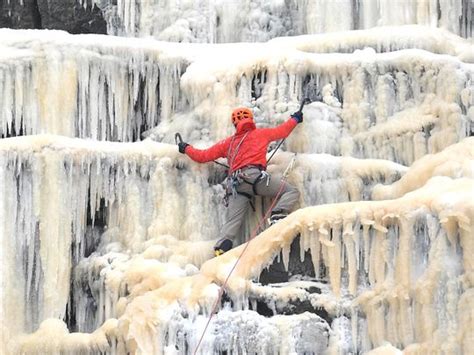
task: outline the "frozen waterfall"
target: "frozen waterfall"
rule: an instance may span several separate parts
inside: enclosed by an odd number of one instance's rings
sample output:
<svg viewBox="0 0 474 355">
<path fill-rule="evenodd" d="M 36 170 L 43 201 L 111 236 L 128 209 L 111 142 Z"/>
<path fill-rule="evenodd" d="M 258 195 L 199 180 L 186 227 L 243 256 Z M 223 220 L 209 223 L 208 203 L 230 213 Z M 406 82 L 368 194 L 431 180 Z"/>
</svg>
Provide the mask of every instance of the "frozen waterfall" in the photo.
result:
<svg viewBox="0 0 474 355">
<path fill-rule="evenodd" d="M 336 0 L 332 1 L 318 0 L 273 1 L 253 0 L 234 1 L 208 0 L 184 0 L 175 1 L 153 0 L 146 1 L 134 0 L 125 1 L 101 0 L 80 0 L 85 7 L 95 4 L 104 10 L 109 34 L 141 37 L 152 36 L 160 40 L 179 42 L 208 42 L 213 43 L 266 41 L 274 37 L 365 29 L 380 26 L 396 26 L 412 24 L 443 28 L 464 37 L 473 36 L 474 3 L 464 0 L 417 1 L 413 0 Z"/>
<path fill-rule="evenodd" d="M 468 354 L 474 347 L 474 237 L 474 45 L 472 41 L 472 3 L 468 1 L 246 1 L 135 1 L 83 0 L 84 7 L 95 4 L 105 11 L 110 35 L 71 35 L 63 31 L 0 30 L 0 354 L 193 354 L 199 344 L 198 354 L 345 354 L 349 353 Z M 296 110 L 303 96 L 312 100 L 304 109 L 304 118 L 267 167 L 275 178 L 287 170 L 288 180 L 302 192 L 297 211 L 248 240 L 271 201 L 258 198 L 242 229 L 236 248 L 216 258 L 211 250 L 224 218 L 224 168 L 216 164 L 197 164 L 178 152 L 174 140 L 175 131 L 197 147 L 206 147 L 234 132 L 228 117 L 237 104 L 253 109 L 258 127 L 276 126 Z"/>
</svg>

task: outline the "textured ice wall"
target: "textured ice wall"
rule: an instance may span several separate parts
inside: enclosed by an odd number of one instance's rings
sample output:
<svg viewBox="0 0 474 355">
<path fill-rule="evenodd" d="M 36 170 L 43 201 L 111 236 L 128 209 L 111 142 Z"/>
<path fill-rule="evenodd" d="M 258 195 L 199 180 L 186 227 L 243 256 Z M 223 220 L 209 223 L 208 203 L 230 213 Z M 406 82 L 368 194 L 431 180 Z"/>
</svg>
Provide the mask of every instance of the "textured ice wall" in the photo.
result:
<svg viewBox="0 0 474 355">
<path fill-rule="evenodd" d="M 437 172 L 428 170 L 421 166 L 414 167 L 411 175 L 420 175 L 427 182 L 423 187 L 394 200 L 354 202 L 324 205 L 298 210 L 281 223 L 268 229 L 252 241 L 227 285 L 227 294 L 233 305 L 229 314 L 229 305 L 214 318 L 200 348 L 203 354 L 219 350 L 242 351 L 256 345 L 254 336 L 243 336 L 235 343 L 226 342 L 227 338 L 217 336 L 224 321 L 224 332 L 259 335 L 261 349 L 304 353 L 306 342 L 335 350 L 365 351 L 384 345 L 386 341 L 411 353 L 442 351 L 453 353 L 467 353 L 472 346 L 473 330 L 469 314 L 474 269 L 471 261 L 474 206 L 471 196 L 474 187 L 472 165 L 474 155 L 472 138 L 463 141 L 457 148 L 464 151 L 463 165 L 472 169 L 459 169 L 457 165 Z M 217 285 L 222 284 L 244 246 L 240 246 L 222 257 L 212 259 L 203 265 L 199 274 L 169 282 L 162 287 L 131 300 L 119 322 L 118 348 L 147 353 L 173 352 L 182 353 L 196 346 L 218 292 Z M 320 317 L 306 313 L 289 317 L 279 316 L 265 322 L 255 311 L 248 297 L 259 294 L 261 298 L 272 296 L 275 302 L 288 303 L 293 299 L 304 297 L 305 285 L 295 284 L 278 292 L 252 282 L 281 249 L 286 260 L 292 240 L 301 233 L 301 248 L 310 252 L 316 275 L 323 265 L 328 274 L 319 276 L 327 281 L 330 289 L 309 298 L 315 308 L 323 308 L 339 320 L 330 329 Z M 452 149 L 450 153 L 431 157 L 440 167 L 459 151 Z M 41 346 L 40 332 L 27 338 L 26 344 Z M 437 174 L 450 175 L 454 178 L 440 177 L 429 178 Z M 299 333 L 308 328 L 314 330 L 309 334 Z"/>
<path fill-rule="evenodd" d="M 471 350 L 473 329 L 470 314 L 473 267 L 471 260 L 474 206 L 468 192 L 474 188 L 471 178 L 454 179 L 438 177 L 419 190 L 392 201 L 350 203 L 319 206 L 297 211 L 279 226 L 268 229 L 251 242 L 252 247 L 244 256 L 226 287 L 234 306 L 227 305 L 212 321 L 199 350 L 204 354 L 215 351 L 244 351 L 256 346 L 263 351 L 275 350 L 284 353 L 312 351 L 317 346 L 323 350 L 359 352 L 384 345 L 387 341 L 410 354 L 443 351 L 462 354 Z M 60 340 L 52 347 L 49 339 L 55 336 L 58 325 L 49 321 L 44 323 L 38 332 L 22 339 L 22 350 L 29 353 L 52 349 L 82 350 L 85 341 L 91 341 L 88 350 L 98 347 L 97 334 L 107 334 L 113 346 L 105 349 L 149 353 L 185 353 L 196 346 L 218 292 L 217 284 L 223 284 L 230 267 L 242 251 L 242 246 L 220 258 L 212 259 L 203 266 L 200 274 L 176 280 L 132 300 L 114 330 L 110 321 L 91 335 L 65 335 L 62 330 Z M 298 232 L 303 234 L 303 247 L 311 252 L 314 265 L 325 266 L 332 291 L 312 298 L 315 308 L 325 308 L 339 318 L 331 330 L 323 319 L 311 313 L 289 316 L 280 316 L 264 319 L 253 310 L 247 295 L 251 292 L 270 295 L 272 290 L 251 282 L 278 251 L 287 249 Z M 294 286 L 281 291 L 276 300 L 284 303 L 301 297 L 304 287 Z M 228 336 L 241 334 L 237 342 L 229 342 Z"/>
<path fill-rule="evenodd" d="M 0 136 L 48 133 L 103 140 L 136 141 L 143 134 L 171 143 L 175 132 L 179 130 L 187 140 L 204 146 L 231 133 L 230 121 L 221 119 L 228 116 L 232 107 L 243 104 L 253 107 L 259 125 L 274 124 L 288 117 L 304 95 L 316 102 L 306 108 L 306 136 L 288 140 L 288 150 L 387 159 L 407 165 L 427 153 L 434 153 L 470 134 L 472 130 L 474 93 L 472 65 L 474 46 L 467 41 L 446 32 L 418 27 L 396 29 L 396 37 L 391 29 L 341 34 L 277 39 L 263 44 L 215 45 L 185 45 L 133 39 L 107 38 L 107 44 L 102 44 L 103 36 L 71 36 L 61 32 L 29 32 L 4 30 L 0 43 L 5 49 L 0 60 Z M 424 48 L 428 51 L 409 49 L 414 47 Z"/>
<path fill-rule="evenodd" d="M 265 294 L 274 301 L 288 304 L 290 300 L 304 298 L 303 286 L 292 286 L 279 292 L 251 283 L 281 249 L 286 267 L 292 238 L 301 233 L 301 248 L 310 252 L 316 275 L 327 280 L 331 288 L 329 293 L 309 297 L 315 308 L 323 307 L 334 317 L 349 316 L 348 339 L 341 339 L 342 344 L 333 344 L 334 348 L 353 352 L 369 350 L 382 345 L 386 341 L 410 353 L 445 351 L 451 353 L 466 353 L 472 348 L 473 329 L 469 312 L 473 270 L 471 259 L 474 206 L 472 198 L 474 172 L 472 168 L 473 155 L 472 138 L 462 143 L 465 166 L 472 166 L 467 170 L 454 168 L 443 172 L 456 178 L 437 177 L 427 180 L 440 172 L 426 171 L 418 166 L 411 173 L 422 175 L 427 182 L 423 187 L 394 200 L 331 204 L 298 210 L 282 223 L 266 230 L 252 241 L 227 284 L 226 292 L 232 301 L 234 311 L 254 309 L 248 297 L 258 293 L 262 299 Z M 122 328 L 131 338 L 129 346 L 148 352 L 159 352 L 178 343 L 177 352 L 183 351 L 184 344 L 194 347 L 202 331 L 209 311 L 217 295 L 217 290 L 208 282 L 223 284 L 231 267 L 245 247 L 241 246 L 221 257 L 211 260 L 204 264 L 199 275 L 171 283 L 132 302 L 121 319 Z M 212 321 L 201 349 L 203 354 L 216 349 L 214 334 L 218 333 L 219 317 Z M 267 333 L 261 344 L 271 343 L 282 346 L 278 340 L 265 341 L 279 333 L 269 325 L 262 324 L 258 331 Z M 224 350 L 244 351 L 251 342 L 244 337 Z M 324 336 L 324 328 L 317 334 L 324 339 L 337 339 L 336 328 Z M 246 325 L 259 320 L 254 310 Z M 327 271 L 326 277 L 318 273 L 321 266 Z M 151 330 L 146 324 L 156 324 L 156 330 Z M 288 352 L 295 351 L 290 342 Z M 179 336 L 182 342 L 173 342 Z"/>
<path fill-rule="evenodd" d="M 169 51 L 166 44 L 159 48 L 144 41 L 126 45 L 117 38 L 101 36 L 72 36 L 60 31 L 22 31 L 0 30 L 1 53 L 0 58 L 0 137 L 45 133 L 88 138 L 99 140 L 128 141 L 138 140 L 141 130 L 157 125 L 163 117 L 168 118 L 175 109 L 180 98 L 180 77 L 186 66 L 187 60 L 180 50 Z"/>
<path fill-rule="evenodd" d="M 176 147 L 147 140 L 139 143 L 114 143 L 72 139 L 50 135 L 2 139 L 0 143 L 0 171 L 2 194 L 0 240 L 2 250 L 9 251 L 1 257 L 4 284 L 9 286 L 2 289 L 5 302 L 2 306 L 0 323 L 4 328 L 2 343 L 6 344 L 10 336 L 35 330 L 47 318 L 65 318 L 80 331 L 93 331 L 109 318 L 116 317 L 126 295 L 134 298 L 171 280 L 195 273 L 200 265 L 211 256 L 212 245 L 219 235 L 218 228 L 223 218 L 222 200 L 223 188 L 218 184 L 220 172 L 215 166 L 194 164 L 177 152 Z M 384 161 L 360 161 L 356 159 L 327 156 L 300 155 L 289 178 L 307 196 L 313 197 L 301 201 L 302 206 L 332 202 L 367 199 L 375 183 L 396 181 L 407 170 L 402 166 Z M 275 157 L 275 169 L 288 164 L 289 154 Z M 204 217 L 217 223 L 201 223 Z M 155 278 L 146 278 L 151 273 Z"/>
<path fill-rule="evenodd" d="M 408 163 L 428 152 L 436 152 L 469 134 L 473 112 L 471 44 L 440 30 L 413 35 L 414 27 L 397 29 L 396 37 L 380 30 L 360 33 L 280 39 L 259 45 L 185 46 L 130 39 L 123 44 L 107 36 L 108 46 L 97 44 L 104 36 L 71 37 L 54 31 L 47 40 L 41 32 L 3 31 L 1 59 L 4 73 L 1 118 L 3 127 L 21 124 L 37 98 L 44 110 L 42 131 L 102 139 L 132 141 L 157 122 L 159 127 L 148 134 L 169 143 L 178 129 L 191 141 L 203 146 L 229 133 L 228 113 L 237 103 L 253 106 L 259 125 L 273 125 L 293 110 L 304 93 L 321 101 L 305 107 L 305 122 L 286 143 L 285 150 L 381 157 Z M 217 222 L 220 187 L 215 186 L 218 169 L 192 164 L 173 147 L 154 143 L 118 144 L 40 136 L 2 140 L 1 229 L 1 243 L 2 283 L 16 286 L 2 289 L 2 346 L 23 330 L 34 330 L 49 313 L 68 322 L 72 329 L 95 332 L 91 334 L 69 334 L 61 320 L 46 320 L 35 334 L 19 341 L 24 352 L 85 351 L 106 351 L 122 353 L 136 349 L 164 349 L 169 352 L 195 346 L 214 298 L 236 255 L 205 267 L 202 274 L 191 277 L 209 254 L 217 223 L 202 224 L 203 212 Z M 456 235 L 471 228 L 463 206 L 473 188 L 461 181 L 439 180 L 416 198 L 365 204 L 333 204 L 315 210 L 309 221 L 297 213 L 295 225 L 266 237 L 229 291 L 237 313 L 218 316 L 216 320 L 229 321 L 235 331 L 251 332 L 252 324 L 262 324 L 262 346 L 291 351 L 311 349 L 312 340 L 336 349 L 371 349 L 388 339 L 399 348 L 430 350 L 447 334 L 446 350 L 469 349 L 472 330 L 467 310 L 470 303 L 470 260 L 463 258 L 467 277 L 460 276 L 460 254 Z M 374 182 L 396 180 L 406 169 L 390 162 L 368 161 L 299 153 L 290 180 L 304 192 L 300 206 L 370 198 Z M 400 309 L 414 319 L 413 334 L 404 333 L 392 307 L 394 297 L 403 297 L 391 288 L 391 274 L 381 270 L 393 270 L 394 242 L 400 237 L 397 213 L 403 210 L 423 244 L 414 246 L 415 260 L 426 257 L 426 235 L 435 235 L 451 274 L 426 274 L 416 288 L 428 292 L 410 299 L 416 310 Z M 295 287 L 278 292 L 253 285 L 243 288 L 281 250 L 283 263 L 289 265 L 289 243 L 301 232 L 301 250 L 310 249 L 317 239 L 321 255 L 314 254 L 314 263 L 323 266 L 318 276 L 330 283 L 321 296 L 307 296 L 311 288 Z M 141 117 L 134 108 L 135 85 L 121 86 L 125 73 L 144 73 L 133 64 L 158 50 L 160 61 L 176 69 L 175 60 L 188 67 L 166 82 L 169 114 L 139 128 L 133 122 Z M 471 140 L 447 153 L 424 159 L 421 165 L 433 170 L 414 170 L 404 182 L 375 190 L 377 198 L 398 197 L 423 185 L 431 175 L 472 176 L 472 165 Z M 248 312 L 254 300 L 276 300 L 275 309 L 297 296 L 325 309 L 335 317 L 329 331 L 321 317 L 302 315 L 263 322 L 255 312 Z M 105 71 L 119 84 L 112 90 L 84 73 L 82 85 L 88 88 L 81 104 L 67 94 L 76 84 L 57 84 L 77 65 L 88 67 L 83 73 Z M 46 79 L 10 80 L 24 61 L 38 64 L 37 56 L 44 56 Z M 250 349 L 254 341 L 232 343 L 206 337 L 203 349 Z M 371 288 L 361 301 L 361 308 L 353 316 L 345 295 L 368 284 Z M 75 105 L 91 106 L 83 116 L 86 128 L 76 130 L 76 119 L 69 109 Z M 275 157 L 273 169 L 281 172 L 293 155 L 288 153 Z M 118 126 L 110 116 L 102 126 L 103 106 L 122 118 Z M 429 199 L 457 205 L 445 215 Z M 366 240 L 368 234 L 370 248 L 359 245 L 366 255 L 355 257 L 356 240 Z M 437 280 L 454 280 L 448 291 L 449 305 Z M 392 88 L 391 66 L 397 72 L 408 71 Z M 446 255 L 444 230 L 457 249 Z M 93 55 L 78 63 L 74 55 L 84 51 Z M 319 238 L 309 238 L 311 223 L 316 223 Z M 442 310 L 437 320 L 431 320 L 433 304 Z M 419 46 L 437 55 L 418 50 L 387 51 Z M 72 64 L 57 72 L 62 57 Z M 89 256 L 74 268 L 74 276 L 68 270 L 83 256 Z M 433 256 L 427 263 L 437 270 L 440 266 Z M 124 315 L 117 324 L 113 318 L 94 331 L 104 320 Z M 181 183 L 190 188 L 178 199 Z M 463 238 L 463 249 L 470 250 L 470 239 Z M 354 272 L 362 262 L 370 271 Z M 461 316 L 456 318 L 453 304 L 459 305 Z M 300 337 L 305 327 L 316 331 Z M 439 289 L 442 294 L 433 302 L 433 292 Z M 445 334 L 437 324 L 449 323 Z M 462 192 L 450 195 L 448 185 Z M 72 276 L 75 284 L 60 286 Z M 362 221 L 357 219 L 361 212 L 370 214 Z M 433 341 L 426 336 L 433 330 L 437 334 Z M 338 50 L 347 54 L 320 54 Z M 390 314 L 388 326 L 380 320 Z M 10 129 L 5 135 L 23 134 Z M 245 49 L 248 57 L 235 56 Z M 190 212 L 187 224 L 182 214 Z M 206 203 L 194 196 L 205 195 Z M 58 289 L 43 291 L 44 285 Z"/>
<path fill-rule="evenodd" d="M 302 287 L 291 287 L 272 296 L 273 290 L 250 283 L 281 249 L 287 267 L 291 240 L 301 233 L 301 249 L 310 251 L 316 276 L 326 278 L 331 288 L 308 298 L 315 308 L 323 308 L 334 317 L 348 311 L 355 326 L 350 331 L 349 349 L 369 350 L 387 340 L 400 347 L 415 343 L 423 349 L 432 349 L 445 334 L 459 334 L 461 341 L 451 337 L 445 346 L 456 351 L 468 346 L 472 329 L 456 312 L 457 303 L 462 314 L 467 301 L 472 269 L 469 263 L 470 233 L 472 226 L 472 163 L 474 152 L 471 138 L 413 167 L 399 183 L 409 191 L 419 186 L 412 179 L 422 185 L 432 176 L 445 175 L 464 180 L 437 179 L 421 190 L 392 201 L 332 204 L 300 210 L 277 228 L 271 228 L 252 241 L 252 247 L 241 262 L 229 284 L 228 293 L 233 301 L 233 314 L 219 313 L 210 329 L 219 329 L 222 321 L 229 333 L 234 326 L 242 333 L 254 322 L 259 324 L 262 349 L 297 350 L 311 349 L 312 341 L 329 346 L 340 334 L 317 316 L 303 313 L 297 316 L 262 322 L 247 298 L 257 297 L 286 305 L 292 299 L 306 297 Z M 126 211 L 121 220 L 121 232 L 104 234 L 102 247 L 76 268 L 76 287 L 85 292 L 89 287 L 97 307 L 92 314 L 89 305 L 77 302 L 75 311 L 78 328 L 92 331 L 105 320 L 125 314 L 118 324 L 111 319 L 91 335 L 68 335 L 60 323 L 50 320 L 43 322 L 38 333 L 21 339 L 22 349 L 28 353 L 62 349 L 91 351 L 95 349 L 139 349 L 146 352 L 173 350 L 180 353 L 187 347 L 195 347 L 217 292 L 215 283 L 221 284 L 242 247 L 204 265 L 199 275 L 195 267 L 186 263 L 199 264 L 199 257 L 207 258 L 197 243 L 181 245 L 172 235 L 159 237 L 142 235 L 145 228 L 136 221 L 138 207 L 146 207 L 148 198 L 135 192 L 131 202 L 129 192 L 142 183 L 148 167 L 176 153 L 172 147 L 149 142 L 130 144 L 97 143 L 93 147 L 86 141 L 61 139 L 45 136 L 39 139 L 19 138 L 3 140 L 3 174 L 7 181 L 15 176 L 21 181 L 27 161 L 49 161 L 41 178 L 56 186 L 51 190 L 36 190 L 38 194 L 45 193 L 46 206 L 31 205 L 31 209 L 40 210 L 39 223 L 47 225 L 51 230 L 62 228 L 63 233 L 70 228 L 62 223 L 69 220 L 73 227 L 75 211 L 86 213 L 79 191 L 88 192 L 84 187 L 90 184 L 92 196 L 105 196 L 110 206 L 121 194 L 120 203 Z M 41 287 L 47 278 L 54 288 L 56 311 L 65 313 L 66 296 L 70 284 L 60 282 L 65 270 L 60 262 L 73 263 L 67 256 L 81 253 L 66 251 L 79 246 L 70 237 L 60 243 L 44 245 L 51 263 L 48 267 L 41 261 L 36 262 L 45 279 L 29 286 L 38 271 L 21 271 L 25 278 L 19 277 L 16 261 L 5 258 L 7 273 L 2 274 L 8 283 L 27 284 L 30 295 L 43 295 Z M 21 320 L 40 309 L 46 318 L 44 305 L 32 303 L 31 314 L 20 313 L 25 310 L 21 289 L 7 288 L 5 296 L 15 306 L 4 310 L 2 324 L 9 324 L 12 332 L 2 333 L 10 336 L 21 333 Z M 348 161 L 336 169 L 346 169 L 353 175 L 368 178 L 372 175 L 400 173 L 391 162 L 354 162 L 353 167 Z M 31 242 L 19 248 L 7 244 L 13 240 L 6 235 L 32 217 L 19 214 L 18 223 L 2 228 L 2 250 L 17 250 L 9 258 L 27 254 L 44 256 Z M 239 343 L 229 343 L 210 332 L 201 351 L 251 349 L 253 338 L 242 337 Z M 386 301 L 412 289 L 417 292 L 410 304 L 425 308 L 421 314 L 406 305 Z M 79 200 L 79 206 L 58 205 L 59 193 L 74 186 L 71 193 Z M 447 278 L 454 282 L 446 294 L 453 299 L 447 303 L 436 295 Z M 35 191 L 6 184 L 3 196 L 19 191 L 24 198 Z M 299 169 L 307 169 L 315 161 L 310 156 L 301 158 L 302 165 L 295 166 L 294 175 L 307 175 Z M 404 321 L 389 315 L 401 313 L 411 320 L 410 326 L 423 332 L 406 332 Z M 322 157 L 326 164 L 313 164 L 314 172 L 333 169 L 329 157 Z M 10 204 L 0 210 L 6 220 L 18 212 Z M 433 309 L 443 309 L 436 321 L 431 321 L 430 329 L 420 326 L 431 320 Z M 103 178 L 104 170 L 116 171 L 115 182 Z M 44 211 L 63 211 L 64 216 L 42 216 Z M 286 164 L 290 154 L 283 154 L 276 159 L 277 164 Z M 162 178 L 169 185 L 175 179 L 169 170 Z M 393 285 L 399 278 L 409 283 L 400 289 Z M 93 173 L 99 160 L 104 167 L 95 178 Z M 296 337 L 308 327 L 318 331 Z M 440 335 L 433 340 L 427 336 L 437 329 Z M 24 237 L 41 239 L 41 227 L 38 233 Z M 58 171 L 74 181 L 55 177 Z M 324 265 L 326 276 L 320 275 L 318 265 Z M 276 341 L 282 339 L 300 339 L 304 342 Z M 149 328 L 150 316 L 158 328 Z M 379 190 L 379 197 L 392 192 Z M 387 325 L 379 324 L 389 314 Z M 167 225 L 167 221 L 157 218 L 156 222 Z M 450 263 L 451 269 L 436 263 Z M 143 167 L 139 173 L 130 167 Z M 78 176 L 85 169 L 92 173 Z M 380 311 L 373 314 L 372 304 Z M 210 244 L 204 245 L 203 250 L 210 250 Z M 194 180 L 185 178 L 186 186 Z M 434 285 L 427 291 L 424 284 Z M 166 163 L 173 170 L 177 165 Z M 170 195 L 161 197 L 170 202 Z M 109 190 L 115 184 L 117 192 Z M 26 233 L 20 229 L 14 233 Z"/>
<path fill-rule="evenodd" d="M 202 231 L 196 228 L 196 220 L 192 221 L 191 216 L 200 216 L 204 213 L 219 221 L 218 210 L 212 207 L 213 189 L 208 183 L 204 173 L 176 168 L 180 160 L 169 158 L 176 155 L 176 150 L 170 146 L 163 147 L 151 142 L 130 147 L 114 144 L 99 144 L 85 141 L 61 140 L 54 136 L 37 136 L 33 138 L 16 138 L 1 140 L 2 224 L 0 230 L 2 249 L 8 251 L 2 259 L 2 270 L 11 270 L 3 274 L 7 287 L 2 287 L 6 303 L 2 305 L 2 326 L 9 324 L 9 330 L 1 333 L 4 342 L 9 335 L 36 329 L 41 321 L 47 318 L 64 318 L 66 310 L 72 277 L 69 270 L 85 257 L 86 248 L 95 249 L 87 232 L 100 208 L 104 209 L 101 223 L 115 239 L 107 241 L 119 243 L 122 249 L 131 253 L 142 247 L 149 234 L 156 235 L 170 234 L 176 239 L 202 239 L 201 235 L 216 235 L 216 227 L 212 225 L 202 225 Z M 212 209 L 208 211 L 204 205 L 188 204 L 198 199 Z M 184 191 L 190 199 L 175 199 Z M 182 210 L 177 215 L 174 210 Z"/>
<path fill-rule="evenodd" d="M 461 0 L 421 1 L 411 0 L 392 1 L 388 0 L 339 0 L 335 1 L 313 0 L 283 1 L 279 0 L 267 1 L 260 0 L 228 1 L 213 0 L 209 1 L 168 1 L 158 0 L 148 1 L 132 0 L 128 1 L 92 0 L 92 4 L 97 4 L 103 11 L 107 22 L 109 34 L 131 36 L 153 36 L 157 39 L 176 42 L 218 42 L 265 41 L 274 37 L 364 29 L 379 26 L 394 26 L 414 24 L 443 28 L 464 37 L 472 36 L 474 6 L 471 1 Z M 91 1 L 80 0 L 85 6 Z"/>
</svg>

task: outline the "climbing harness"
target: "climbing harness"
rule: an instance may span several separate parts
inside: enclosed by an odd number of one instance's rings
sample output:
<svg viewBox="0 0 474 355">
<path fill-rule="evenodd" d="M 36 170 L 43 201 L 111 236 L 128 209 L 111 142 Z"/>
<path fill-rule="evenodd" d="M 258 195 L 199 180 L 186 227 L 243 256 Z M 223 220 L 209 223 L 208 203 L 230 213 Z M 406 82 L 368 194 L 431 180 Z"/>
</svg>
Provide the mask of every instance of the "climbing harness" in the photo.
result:
<svg viewBox="0 0 474 355">
<path fill-rule="evenodd" d="M 252 200 L 255 195 L 258 195 L 256 189 L 257 184 L 262 180 L 266 179 L 266 186 L 269 186 L 271 176 L 264 170 L 263 166 L 259 165 L 248 165 L 235 171 L 227 178 L 226 193 L 224 197 L 224 205 L 228 208 L 229 198 L 231 196 L 236 197 L 236 195 L 241 195 L 247 197 L 251 206 L 253 211 L 256 212 L 255 206 Z M 260 174 L 252 182 L 249 176 L 245 173 L 246 169 L 255 168 L 260 170 Z M 242 191 L 238 191 L 238 188 L 243 182 L 252 186 L 253 195 Z"/>
</svg>

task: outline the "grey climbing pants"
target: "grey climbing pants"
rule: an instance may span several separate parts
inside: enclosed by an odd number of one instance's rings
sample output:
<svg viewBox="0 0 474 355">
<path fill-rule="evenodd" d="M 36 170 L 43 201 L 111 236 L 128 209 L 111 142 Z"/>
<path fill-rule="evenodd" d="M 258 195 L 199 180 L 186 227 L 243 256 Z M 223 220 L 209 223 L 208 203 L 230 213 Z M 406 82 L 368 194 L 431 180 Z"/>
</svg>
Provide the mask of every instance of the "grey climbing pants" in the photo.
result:
<svg viewBox="0 0 474 355">
<path fill-rule="evenodd" d="M 261 171 L 256 167 L 249 167 L 241 170 L 241 174 L 246 181 L 241 181 L 239 185 L 236 187 L 236 191 L 252 196 L 258 195 L 271 198 L 275 197 L 281 188 L 280 196 L 272 210 L 285 213 L 290 213 L 297 202 L 299 198 L 299 192 L 295 187 L 280 179 L 270 178 L 267 186 L 267 177 L 258 181 L 255 187 L 255 192 L 253 186 L 247 182 L 254 182 L 261 175 Z M 225 222 L 221 231 L 221 237 L 233 240 L 239 231 L 246 213 L 250 205 L 248 197 L 239 193 L 228 196 L 228 204 Z"/>
</svg>

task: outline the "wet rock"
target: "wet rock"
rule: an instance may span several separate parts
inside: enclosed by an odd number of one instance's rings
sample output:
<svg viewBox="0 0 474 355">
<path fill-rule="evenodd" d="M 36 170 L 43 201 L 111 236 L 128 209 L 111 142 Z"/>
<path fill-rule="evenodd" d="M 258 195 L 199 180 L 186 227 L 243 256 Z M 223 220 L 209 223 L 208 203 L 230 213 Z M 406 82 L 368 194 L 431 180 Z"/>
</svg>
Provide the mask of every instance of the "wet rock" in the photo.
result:
<svg viewBox="0 0 474 355">
<path fill-rule="evenodd" d="M 303 263 L 300 259 L 300 236 L 297 236 L 291 244 L 290 255 L 288 270 L 285 270 L 281 253 L 268 268 L 263 270 L 259 278 L 259 282 L 263 285 L 271 284 L 275 283 L 288 282 L 290 277 L 297 275 L 311 277 L 315 276 L 313 263 L 312 262 L 310 251 L 305 251 Z"/>
<path fill-rule="evenodd" d="M 16 29 L 20 28 L 29 29 L 41 29 L 41 21 L 36 0 L 23 0 L 23 4 L 17 1 L 0 0 L 0 27 L 14 28 Z"/>
<path fill-rule="evenodd" d="M 276 258 L 268 268 L 263 270 L 259 278 L 259 284 L 271 286 L 276 283 L 275 287 L 285 287 L 284 284 L 290 281 L 294 278 L 299 279 L 314 279 L 315 274 L 310 252 L 305 252 L 303 262 L 300 258 L 300 237 L 298 236 L 293 240 L 290 251 L 290 257 L 288 266 L 288 270 L 285 270 L 282 255 Z M 315 308 L 311 303 L 309 298 L 311 294 L 321 294 L 321 289 L 317 287 L 311 286 L 306 291 L 306 297 L 301 297 L 285 303 L 277 302 L 271 307 L 268 305 L 271 300 L 263 299 L 256 299 L 256 312 L 266 317 L 270 317 L 276 314 L 288 315 L 297 314 L 308 312 L 316 314 L 323 319 L 330 323 L 332 320 L 327 311 L 321 308 Z M 322 270 L 323 274 L 326 271 Z"/>
<path fill-rule="evenodd" d="M 88 33 L 106 34 L 107 26 L 100 9 L 95 6 L 94 7 L 88 6 L 85 8 L 74 0 L 32 0 L 14 1 L 0 0 L 0 27 L 5 27 L 17 29 L 49 29 L 64 30 L 73 34 Z"/>
</svg>

